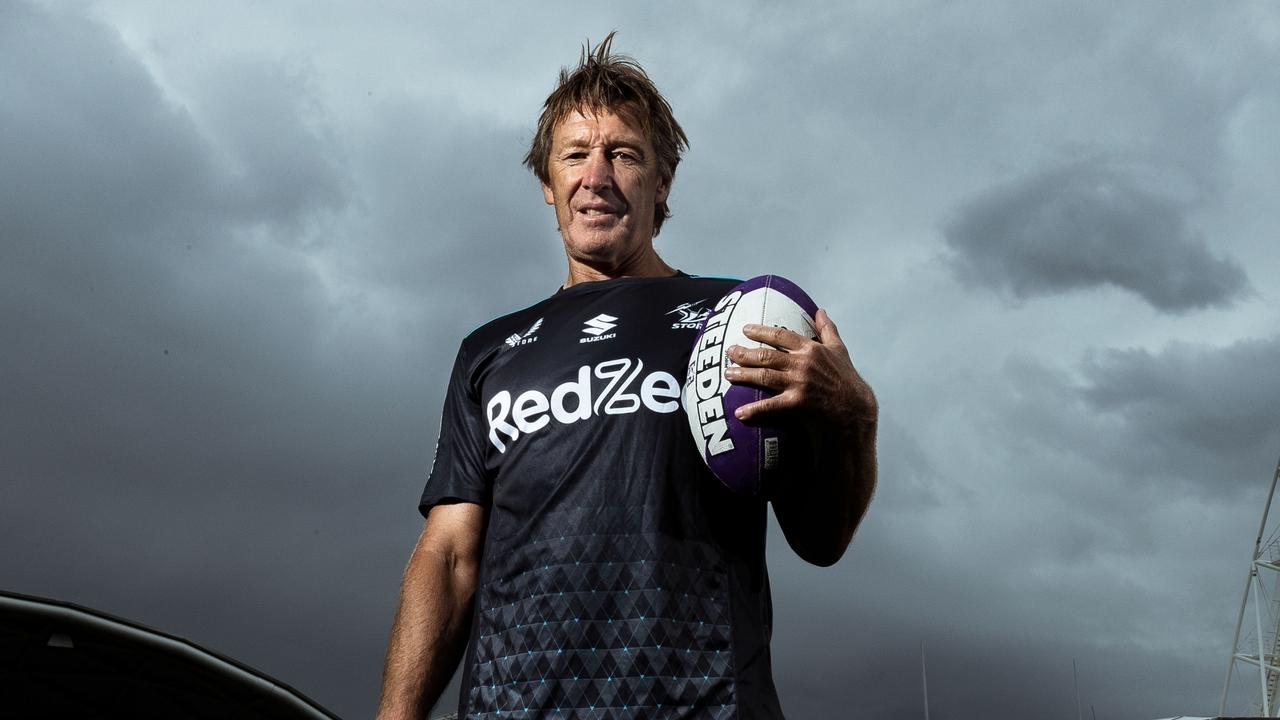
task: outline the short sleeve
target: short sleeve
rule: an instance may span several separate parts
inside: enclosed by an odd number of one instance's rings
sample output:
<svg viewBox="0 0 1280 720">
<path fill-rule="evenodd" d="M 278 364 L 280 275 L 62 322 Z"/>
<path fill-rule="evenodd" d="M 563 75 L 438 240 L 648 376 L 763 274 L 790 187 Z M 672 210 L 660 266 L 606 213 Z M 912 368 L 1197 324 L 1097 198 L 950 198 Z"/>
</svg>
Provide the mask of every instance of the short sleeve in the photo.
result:
<svg viewBox="0 0 1280 720">
<path fill-rule="evenodd" d="M 461 501 L 488 505 L 491 497 L 491 485 L 485 462 L 484 426 L 478 390 L 471 383 L 471 372 L 464 342 L 458 353 L 448 384 L 433 464 L 419 503 L 419 511 L 425 517 L 433 506 L 450 501 Z"/>
</svg>

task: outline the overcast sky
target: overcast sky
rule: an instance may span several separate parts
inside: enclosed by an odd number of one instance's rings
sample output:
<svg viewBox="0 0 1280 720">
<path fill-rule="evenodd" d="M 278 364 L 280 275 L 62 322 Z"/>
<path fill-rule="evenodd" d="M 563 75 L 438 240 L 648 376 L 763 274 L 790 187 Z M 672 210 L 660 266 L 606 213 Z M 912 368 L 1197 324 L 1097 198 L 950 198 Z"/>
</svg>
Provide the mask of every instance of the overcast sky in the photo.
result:
<svg viewBox="0 0 1280 720">
<path fill-rule="evenodd" d="M 1106 719 L 1215 713 L 1253 537 L 1280 446 L 1280 142 L 1280 6 L 1273 3 L 736 3 L 550 4 L 268 2 L 41 2 L 0 0 L 0 588 L 77 602 L 192 639 L 288 682 L 346 718 L 370 717 L 402 568 L 421 525 L 415 504 L 430 463 L 447 374 L 459 340 L 476 325 L 552 293 L 565 274 L 553 217 L 520 160 L 559 67 L 576 62 L 581 42 L 618 29 L 615 49 L 638 57 L 667 96 L 691 140 L 657 247 L 670 263 L 693 274 L 790 276 L 830 311 L 881 404 L 880 491 L 847 556 L 833 569 L 806 566 L 772 533 L 775 676 L 791 718 L 921 718 L 920 642 L 927 643 L 931 718 L 1075 717 L 1071 659 L 1076 658 L 1083 709 Z"/>
</svg>

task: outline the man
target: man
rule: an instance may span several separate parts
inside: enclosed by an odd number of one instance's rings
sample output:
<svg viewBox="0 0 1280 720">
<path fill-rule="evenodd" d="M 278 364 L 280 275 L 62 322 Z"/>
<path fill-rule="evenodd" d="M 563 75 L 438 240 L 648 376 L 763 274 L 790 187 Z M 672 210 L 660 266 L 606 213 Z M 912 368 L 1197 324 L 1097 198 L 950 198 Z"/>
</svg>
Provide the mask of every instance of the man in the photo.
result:
<svg viewBox="0 0 1280 720">
<path fill-rule="evenodd" d="M 612 34 L 584 56 L 548 98 L 526 163 L 540 179 L 546 203 L 553 206 L 568 260 L 568 278 L 553 297 L 486 324 L 464 339 L 449 383 L 436 459 L 419 506 L 427 521 L 410 559 L 387 655 L 379 718 L 420 718 L 434 704 L 465 651 L 459 717 L 782 718 L 769 667 L 771 612 L 764 553 L 767 505 L 770 501 L 790 546 L 811 564 L 831 565 L 843 554 L 869 502 L 875 483 L 876 400 L 854 369 L 832 321 L 819 310 L 817 341 L 777 328 L 755 328 L 747 334 L 770 347 L 731 350 L 730 380 L 777 390 L 777 395 L 739 410 L 743 421 L 803 423 L 814 440 L 814 466 L 780 482 L 769 499 L 734 495 L 712 478 L 698 455 L 679 406 L 679 385 L 698 324 L 692 320 L 731 288 L 736 281 L 690 277 L 664 263 L 652 242 L 669 213 L 666 203 L 685 138 L 669 107 L 638 63 L 609 53 Z"/>
</svg>

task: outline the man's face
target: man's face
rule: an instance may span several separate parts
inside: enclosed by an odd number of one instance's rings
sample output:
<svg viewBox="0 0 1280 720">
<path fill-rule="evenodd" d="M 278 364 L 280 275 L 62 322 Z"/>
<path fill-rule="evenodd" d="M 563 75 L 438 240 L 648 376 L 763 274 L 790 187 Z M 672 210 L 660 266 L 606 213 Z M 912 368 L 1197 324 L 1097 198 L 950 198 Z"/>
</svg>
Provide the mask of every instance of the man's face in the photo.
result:
<svg viewBox="0 0 1280 720">
<path fill-rule="evenodd" d="M 667 199 L 669 184 L 660 179 L 655 151 L 641 130 L 622 115 L 603 111 L 597 115 L 571 114 L 555 126 L 548 166 L 550 184 L 542 185 L 546 204 L 554 205 L 558 224 L 570 258 L 593 266 L 624 267 L 643 256 L 652 246 L 654 207 Z"/>
</svg>

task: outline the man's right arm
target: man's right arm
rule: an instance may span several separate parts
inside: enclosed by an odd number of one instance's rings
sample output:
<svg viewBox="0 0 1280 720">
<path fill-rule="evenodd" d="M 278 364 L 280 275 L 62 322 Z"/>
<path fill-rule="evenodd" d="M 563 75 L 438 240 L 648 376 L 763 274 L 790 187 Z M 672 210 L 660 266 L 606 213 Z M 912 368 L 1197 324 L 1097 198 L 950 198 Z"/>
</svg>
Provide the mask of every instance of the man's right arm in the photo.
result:
<svg viewBox="0 0 1280 720">
<path fill-rule="evenodd" d="M 435 506 L 431 510 L 404 574 L 400 600 L 386 655 L 378 720 L 420 720 L 429 712 L 453 674 L 466 647 L 487 512 L 482 506 L 466 502 Z"/>
</svg>

